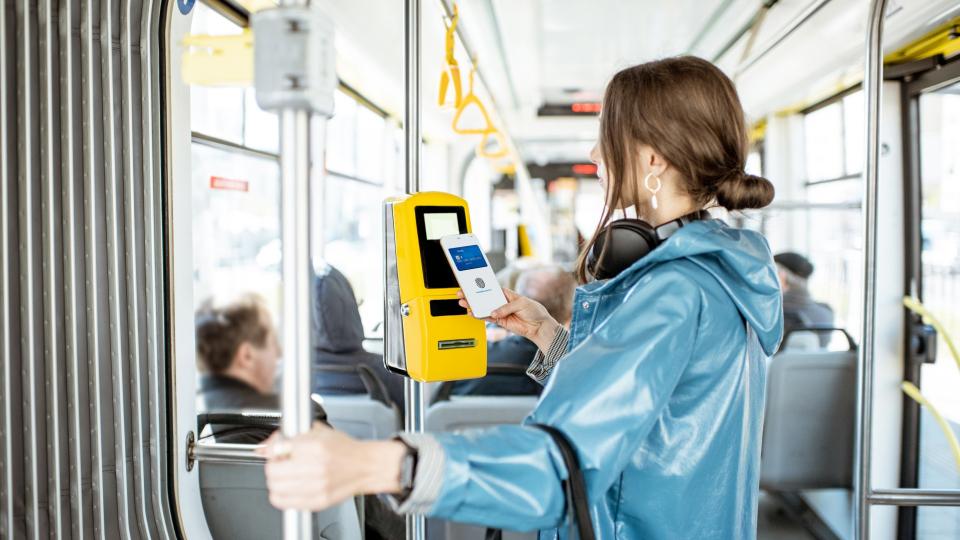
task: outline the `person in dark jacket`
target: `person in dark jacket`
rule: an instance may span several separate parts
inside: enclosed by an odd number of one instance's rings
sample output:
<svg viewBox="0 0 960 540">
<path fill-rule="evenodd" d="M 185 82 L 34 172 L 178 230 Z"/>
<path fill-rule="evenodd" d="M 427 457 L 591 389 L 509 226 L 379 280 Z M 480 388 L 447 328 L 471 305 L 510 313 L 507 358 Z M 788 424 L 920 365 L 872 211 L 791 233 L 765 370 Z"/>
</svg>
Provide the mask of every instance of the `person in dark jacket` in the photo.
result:
<svg viewBox="0 0 960 540">
<path fill-rule="evenodd" d="M 218 308 L 209 300 L 196 313 L 196 342 L 199 367 L 203 373 L 199 391 L 200 405 L 198 409 L 203 412 L 234 412 L 254 410 L 276 412 L 280 410 L 280 397 L 274 390 L 274 380 L 281 353 L 276 331 L 269 313 L 260 297 L 248 295 L 235 302 Z M 375 497 L 363 497 L 366 520 L 366 537 L 370 539 L 389 539 L 403 536 L 404 520 Z M 218 442 L 249 444 L 259 444 L 273 432 L 273 428 L 212 425 L 212 431 Z M 313 403 L 315 420 L 326 421 L 326 414 L 318 404 Z"/>
<path fill-rule="evenodd" d="M 363 350 L 364 331 L 357 302 L 350 284 L 346 277 L 334 267 L 328 265 L 315 275 L 315 301 L 312 308 L 312 326 L 314 350 L 314 370 L 313 391 L 322 395 L 340 395 L 363 394 L 369 392 L 357 373 L 340 373 L 324 370 L 324 366 L 347 367 L 366 366 L 383 384 L 390 400 L 402 411 L 403 405 L 403 377 L 385 370 L 382 356 Z"/>
<path fill-rule="evenodd" d="M 572 274 L 556 266 L 546 266 L 522 271 L 516 282 L 517 294 L 531 298 L 543 305 L 554 319 L 567 326 L 571 318 L 573 297 L 577 284 Z M 460 381 L 454 384 L 451 394 L 456 395 L 539 395 L 544 387 L 524 375 L 498 375 L 492 374 L 480 379 Z M 538 350 L 537 346 L 531 341 L 514 333 L 503 339 L 488 343 L 487 364 L 515 365 L 521 368 L 524 373 L 534 358 Z"/>
<path fill-rule="evenodd" d="M 814 265 L 804 256 L 794 252 L 783 252 L 774 256 L 783 293 L 784 329 L 784 336 L 789 336 L 791 331 L 806 328 L 826 328 L 834 326 L 834 314 L 832 309 L 829 305 L 815 301 L 810 294 L 808 287 L 808 281 L 814 270 Z M 826 347 L 831 337 L 829 332 L 820 332 L 818 336 L 820 347 Z M 785 337 L 784 344 L 788 342 L 789 338 Z"/>
<path fill-rule="evenodd" d="M 274 391 L 274 381 L 281 352 L 277 336 L 269 314 L 260 298 L 250 295 L 223 307 L 216 307 L 208 300 L 196 313 L 196 341 L 198 366 L 202 374 L 199 387 L 200 411 L 225 411 L 250 409 L 279 410 L 279 397 Z"/>
</svg>

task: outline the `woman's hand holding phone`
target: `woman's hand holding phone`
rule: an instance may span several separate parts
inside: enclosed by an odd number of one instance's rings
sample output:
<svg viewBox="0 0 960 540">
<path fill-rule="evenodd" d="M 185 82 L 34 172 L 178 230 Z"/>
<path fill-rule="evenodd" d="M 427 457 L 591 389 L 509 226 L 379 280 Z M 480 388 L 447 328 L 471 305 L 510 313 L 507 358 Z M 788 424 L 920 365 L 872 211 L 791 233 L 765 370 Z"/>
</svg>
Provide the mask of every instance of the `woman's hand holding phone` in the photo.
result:
<svg viewBox="0 0 960 540">
<path fill-rule="evenodd" d="M 528 339 L 535 343 L 541 351 L 546 352 L 555 336 L 560 324 L 552 318 L 545 308 L 539 303 L 529 298 L 522 296 L 511 290 L 504 287 L 503 291 L 508 303 L 494 310 L 486 320 L 495 324 L 515 334 Z M 462 291 L 458 291 L 459 306 L 469 309 L 469 305 Z"/>
</svg>

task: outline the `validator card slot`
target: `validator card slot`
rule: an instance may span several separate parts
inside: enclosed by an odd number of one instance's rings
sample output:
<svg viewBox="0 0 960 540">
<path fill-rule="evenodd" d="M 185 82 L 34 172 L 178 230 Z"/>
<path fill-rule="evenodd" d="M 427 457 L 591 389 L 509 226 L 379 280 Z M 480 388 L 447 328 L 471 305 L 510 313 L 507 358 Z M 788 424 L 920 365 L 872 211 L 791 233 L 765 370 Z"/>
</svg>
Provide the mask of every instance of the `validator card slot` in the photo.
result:
<svg viewBox="0 0 960 540">
<path fill-rule="evenodd" d="M 472 338 L 468 339 L 464 339 L 444 340 L 438 341 L 438 349 L 442 350 L 466 348 L 472 348 L 476 346 L 476 340 Z"/>
</svg>

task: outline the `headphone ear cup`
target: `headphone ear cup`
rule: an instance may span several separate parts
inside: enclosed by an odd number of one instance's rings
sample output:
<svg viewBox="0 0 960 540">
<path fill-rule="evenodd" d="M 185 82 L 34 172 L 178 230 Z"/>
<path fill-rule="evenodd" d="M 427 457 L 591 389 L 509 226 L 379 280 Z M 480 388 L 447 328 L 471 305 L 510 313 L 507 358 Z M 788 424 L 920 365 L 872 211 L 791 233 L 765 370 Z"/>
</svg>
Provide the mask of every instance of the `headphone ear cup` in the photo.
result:
<svg viewBox="0 0 960 540">
<path fill-rule="evenodd" d="M 601 231 L 593 245 L 587 259 L 587 270 L 598 280 L 612 278 L 645 256 L 657 246 L 658 242 L 653 228 L 648 224 L 640 220 L 632 219 L 623 219 L 612 222 Z"/>
</svg>

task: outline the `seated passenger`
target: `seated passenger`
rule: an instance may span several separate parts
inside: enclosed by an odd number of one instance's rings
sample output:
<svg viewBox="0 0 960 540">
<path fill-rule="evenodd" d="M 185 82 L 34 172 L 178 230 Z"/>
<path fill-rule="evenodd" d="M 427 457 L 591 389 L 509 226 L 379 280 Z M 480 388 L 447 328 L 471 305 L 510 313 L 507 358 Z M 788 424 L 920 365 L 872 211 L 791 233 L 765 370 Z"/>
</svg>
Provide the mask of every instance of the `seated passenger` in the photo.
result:
<svg viewBox="0 0 960 540">
<path fill-rule="evenodd" d="M 776 264 L 783 294 L 784 328 L 785 344 L 789 339 L 790 331 L 805 328 L 828 328 L 834 326 L 834 314 L 829 305 L 814 301 L 808 289 L 808 280 L 814 270 L 814 266 L 806 257 L 794 252 L 785 252 L 775 255 L 774 260 Z M 826 347 L 831 337 L 829 332 L 820 332 L 818 336 L 820 347 Z"/>
<path fill-rule="evenodd" d="M 224 412 L 255 409 L 259 410 L 280 411 L 280 398 L 274 391 L 274 378 L 281 354 L 276 331 L 269 313 L 260 297 L 251 295 L 218 309 L 208 300 L 196 314 L 196 338 L 199 365 L 204 372 L 200 385 L 201 412 Z M 404 530 L 404 520 L 375 497 L 364 497 L 364 507 L 366 538 L 374 540 L 400 537 Z M 215 426 L 211 427 L 219 443 L 258 444 L 269 436 L 273 428 L 251 428 L 239 431 L 235 426 Z M 318 404 L 313 403 L 315 420 L 326 421 L 326 414 Z"/>
<path fill-rule="evenodd" d="M 350 283 L 340 271 L 329 265 L 315 276 L 315 301 L 312 314 L 312 325 L 314 344 L 314 370 L 313 391 L 322 395 L 347 395 L 368 393 L 358 373 L 335 373 L 319 370 L 318 366 L 327 365 L 353 367 L 359 364 L 367 366 L 379 379 L 386 388 L 388 398 L 402 410 L 403 404 L 403 377 L 385 370 L 382 356 L 363 350 L 364 331 L 357 303 Z"/>
<path fill-rule="evenodd" d="M 274 380 L 281 353 L 277 336 L 268 311 L 259 297 L 250 295 L 228 305 L 218 308 L 208 301 L 196 313 L 196 341 L 198 365 L 202 374 L 198 392 L 201 403 L 199 409 L 205 411 L 217 411 L 251 409 L 279 410 L 279 398 L 274 389 Z"/>
<path fill-rule="evenodd" d="M 573 296 L 577 285 L 572 274 L 556 266 L 528 269 L 521 273 L 516 282 L 517 294 L 534 299 L 545 307 L 552 317 L 566 327 L 571 320 Z M 466 380 L 455 383 L 451 393 L 455 395 L 539 395 L 543 387 L 527 376 L 498 375 L 489 375 L 481 379 Z M 531 341 L 515 334 L 510 334 L 507 338 L 488 344 L 488 364 L 507 364 L 519 366 L 526 370 L 538 351 L 537 346 Z"/>
</svg>

